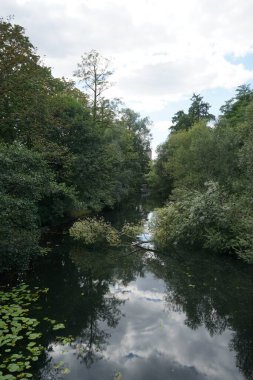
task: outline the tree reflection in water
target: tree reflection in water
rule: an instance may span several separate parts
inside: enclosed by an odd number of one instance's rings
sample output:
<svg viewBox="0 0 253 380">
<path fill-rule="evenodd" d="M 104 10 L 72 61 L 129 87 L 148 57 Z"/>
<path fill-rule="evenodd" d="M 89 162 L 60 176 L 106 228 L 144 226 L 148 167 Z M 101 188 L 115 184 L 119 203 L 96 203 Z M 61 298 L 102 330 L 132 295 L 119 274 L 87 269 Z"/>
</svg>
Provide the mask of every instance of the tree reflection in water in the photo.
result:
<svg viewBox="0 0 253 380">
<path fill-rule="evenodd" d="M 236 351 L 236 365 L 248 380 L 253 380 L 253 275 L 252 267 L 238 261 L 224 257 L 220 257 L 203 252 L 178 252 L 160 256 L 160 260 L 149 260 L 149 269 L 159 278 L 163 279 L 166 284 L 166 294 L 165 299 L 168 311 L 172 310 L 186 314 L 185 324 L 189 327 L 194 330 L 202 326 L 206 328 L 211 336 L 221 334 L 227 329 L 234 331 L 233 337 L 230 343 L 230 349 Z"/>
<path fill-rule="evenodd" d="M 114 295 L 110 293 L 110 284 L 115 281 L 114 270 L 111 261 L 111 255 L 103 252 L 91 252 L 80 249 L 72 249 L 70 256 L 78 269 L 79 279 L 79 284 L 83 296 L 89 308 L 89 312 L 84 322 L 85 323 L 77 340 L 70 345 L 75 348 L 76 354 L 79 359 L 85 362 L 86 366 L 89 367 L 97 360 L 102 358 L 101 353 L 104 349 L 110 337 L 110 333 L 106 332 L 106 327 L 112 328 L 116 327 L 121 317 L 121 313 L 120 306 L 124 301 L 117 299 Z M 103 261 L 101 261 L 101 255 L 103 255 Z"/>
<path fill-rule="evenodd" d="M 96 249 L 88 250 L 76 244 L 64 253 L 55 254 L 50 263 L 51 271 L 45 271 L 39 266 L 37 275 L 32 279 L 37 285 L 39 280 L 41 287 L 45 286 L 51 289 L 48 295 L 47 301 L 42 307 L 44 313 L 51 319 L 64 322 L 65 329 L 54 335 L 48 331 L 43 334 L 44 346 L 49 348 L 46 355 L 40 361 L 36 379 L 57 379 L 61 373 L 62 368 L 57 368 L 57 363 L 54 359 L 54 353 L 62 352 L 66 355 L 71 352 L 79 361 L 84 363 L 89 368 L 95 362 L 102 358 L 111 335 L 110 331 L 117 326 L 122 315 L 121 307 L 125 301 L 118 298 L 110 290 L 116 283 L 126 285 L 137 277 L 144 275 L 144 265 L 141 254 L 131 254 L 126 248 L 118 249 Z M 73 337 L 72 342 L 67 345 L 62 344 L 56 336 Z M 48 267 L 48 263 L 44 262 L 45 267 Z M 64 356 L 59 360 L 64 360 Z"/>
<path fill-rule="evenodd" d="M 65 241 L 59 248 L 59 252 L 42 260 L 30 281 L 38 286 L 50 288 L 46 302 L 42 306 L 42 315 L 64 323 L 66 328 L 59 333 L 45 330 L 43 336 L 45 347 L 51 347 L 55 352 L 49 351 L 40 361 L 36 379 L 47 379 L 58 378 L 60 370 L 56 368 L 57 360 L 65 359 L 60 350 L 68 349 L 68 359 L 73 355 L 88 368 L 98 365 L 110 343 L 110 338 L 113 331 L 118 326 L 124 307 L 124 301 L 113 292 L 113 286 L 127 286 L 130 282 L 145 276 L 145 273 L 150 272 L 163 281 L 165 286 L 165 308 L 167 313 L 174 311 L 184 316 L 184 322 L 190 329 L 195 330 L 202 326 L 206 328 L 211 336 L 219 335 L 228 330 L 233 331 L 233 336 L 230 342 L 230 349 L 236 352 L 236 365 L 247 380 L 253 380 L 253 268 L 238 261 L 201 252 L 172 252 L 159 255 L 146 255 L 142 252 L 130 253 L 127 248 L 87 250 L 71 242 Z M 74 341 L 67 347 L 59 343 L 57 335 L 72 336 Z"/>
</svg>

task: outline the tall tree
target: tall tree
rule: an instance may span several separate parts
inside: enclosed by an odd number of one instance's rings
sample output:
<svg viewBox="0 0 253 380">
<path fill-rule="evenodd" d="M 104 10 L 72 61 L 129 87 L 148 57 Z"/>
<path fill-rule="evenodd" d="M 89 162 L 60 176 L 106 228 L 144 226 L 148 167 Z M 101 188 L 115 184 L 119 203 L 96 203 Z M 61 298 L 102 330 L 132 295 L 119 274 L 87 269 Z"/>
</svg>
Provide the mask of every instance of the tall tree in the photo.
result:
<svg viewBox="0 0 253 380">
<path fill-rule="evenodd" d="M 215 120 L 215 116 L 214 115 L 209 113 L 210 105 L 209 103 L 203 101 L 203 97 L 198 94 L 194 93 L 192 97 L 191 98 L 191 106 L 189 107 L 188 114 L 191 120 L 192 125 L 204 119 L 207 121 Z"/>
<path fill-rule="evenodd" d="M 172 119 L 172 125 L 170 128 L 171 132 L 177 132 L 187 130 L 191 128 L 195 124 L 202 120 L 208 121 L 215 120 L 215 116 L 209 112 L 210 107 L 211 107 L 209 103 L 203 101 L 203 97 L 198 94 L 194 93 L 190 100 L 191 100 L 191 104 L 189 108 L 187 113 L 181 110 L 174 115 Z"/>
<path fill-rule="evenodd" d="M 148 117 L 141 118 L 140 114 L 136 112 L 129 108 L 125 108 L 121 110 L 121 124 L 130 131 L 132 131 L 139 139 L 144 149 L 148 151 L 150 148 L 150 140 L 151 136 L 149 127 L 152 123 Z"/>
<path fill-rule="evenodd" d="M 220 109 L 221 113 L 220 120 L 221 124 L 228 124 L 234 126 L 240 122 L 243 122 L 245 118 L 245 113 L 248 106 L 253 100 L 253 91 L 250 87 L 250 85 L 243 84 L 236 89 L 236 95 L 225 103 Z"/>
<path fill-rule="evenodd" d="M 172 118 L 172 123 L 173 123 L 170 129 L 171 129 L 171 132 L 177 132 L 185 130 L 188 130 L 191 126 L 191 121 L 189 115 L 187 114 L 182 110 L 181 110 L 177 112 L 176 112 L 174 116 Z"/>
<path fill-rule="evenodd" d="M 37 55 L 36 50 L 29 40 L 25 35 L 25 29 L 8 21 L 0 20 L 0 50 L 1 54 L 0 65 L 0 136 L 5 142 L 11 143 L 17 139 L 31 148 L 38 136 L 39 130 L 44 128 L 46 113 L 46 103 L 49 94 L 55 92 L 57 86 L 56 81 L 52 76 L 49 68 L 43 66 L 40 62 L 40 57 Z"/>
<path fill-rule="evenodd" d="M 112 71 L 109 69 L 110 61 L 106 58 L 102 56 L 96 50 L 92 50 L 89 52 L 84 54 L 81 58 L 81 62 L 77 65 L 78 67 L 74 74 L 80 81 L 84 83 L 85 89 L 89 91 L 92 97 L 92 101 L 91 105 L 92 107 L 93 121 L 96 122 L 97 120 L 97 113 L 100 102 L 102 95 L 111 85 L 108 79 L 112 75 Z"/>
</svg>

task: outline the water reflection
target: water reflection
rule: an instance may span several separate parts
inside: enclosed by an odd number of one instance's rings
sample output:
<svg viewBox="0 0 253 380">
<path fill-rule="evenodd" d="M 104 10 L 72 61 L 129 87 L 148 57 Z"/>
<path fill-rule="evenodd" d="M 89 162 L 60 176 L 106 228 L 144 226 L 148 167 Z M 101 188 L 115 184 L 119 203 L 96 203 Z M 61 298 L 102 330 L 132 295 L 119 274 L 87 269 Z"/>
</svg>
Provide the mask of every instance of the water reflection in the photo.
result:
<svg viewBox="0 0 253 380">
<path fill-rule="evenodd" d="M 37 378 L 44 379 L 59 378 L 60 371 L 56 364 L 64 360 L 64 368 L 69 368 L 71 372 L 64 377 L 68 380 L 95 379 L 113 379 L 117 373 L 123 379 L 154 380 L 158 379 L 195 380 L 203 379 L 218 380 L 245 379 L 249 380 L 253 378 L 253 299 L 252 268 L 241 263 L 225 258 L 200 253 L 178 252 L 174 254 L 157 256 L 140 252 L 133 253 L 126 248 L 119 250 L 86 250 L 65 239 L 55 253 L 41 262 L 30 281 L 50 289 L 48 298 L 42 306 L 44 315 L 65 323 L 64 336 L 73 336 L 73 342 L 69 345 L 60 343 L 56 334 L 45 330 L 43 337 L 45 346 L 52 347 L 38 365 Z"/>
<path fill-rule="evenodd" d="M 102 251 L 89 251 L 76 247 L 70 251 L 70 257 L 75 264 L 79 275 L 79 286 L 82 291 L 82 295 L 87 305 L 88 314 L 84 320 L 85 325 L 76 342 L 70 346 L 78 347 L 78 358 L 85 362 L 88 369 L 94 361 L 102 358 L 102 354 L 111 335 L 108 330 L 116 327 L 122 315 L 121 306 L 125 301 L 115 296 L 115 293 L 111 291 L 113 287 L 118 287 L 119 283 L 124 284 L 134 279 L 136 275 L 142 275 L 143 265 L 134 267 L 128 263 L 132 261 L 132 257 L 126 258 L 123 252 L 115 251 L 108 252 Z M 125 259 L 124 265 L 115 266 L 121 252 L 121 260 Z"/>
<path fill-rule="evenodd" d="M 229 334 L 228 348 L 236 353 L 236 366 L 247 379 L 253 379 L 253 287 L 252 268 L 234 260 L 230 260 L 226 257 L 220 257 L 208 255 L 204 252 L 188 254 L 184 252 L 177 252 L 176 254 L 164 259 L 163 261 L 153 260 L 149 262 L 150 268 L 158 277 L 163 279 L 166 285 L 166 295 L 165 299 L 168 310 L 175 310 L 179 313 L 184 314 L 184 324 L 192 330 L 199 330 L 204 327 L 212 338 Z"/>
</svg>

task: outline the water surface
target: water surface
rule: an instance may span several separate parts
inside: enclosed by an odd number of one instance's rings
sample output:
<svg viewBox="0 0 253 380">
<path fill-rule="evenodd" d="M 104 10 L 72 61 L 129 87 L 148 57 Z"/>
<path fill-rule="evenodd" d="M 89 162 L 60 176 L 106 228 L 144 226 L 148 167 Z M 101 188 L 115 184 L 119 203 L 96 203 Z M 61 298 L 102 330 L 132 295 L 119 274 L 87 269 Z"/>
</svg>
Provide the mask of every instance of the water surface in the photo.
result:
<svg viewBox="0 0 253 380">
<path fill-rule="evenodd" d="M 253 268 L 234 259 L 200 252 L 165 252 L 165 254 L 155 254 L 151 252 L 133 252 L 127 248 L 113 249 L 104 248 L 88 250 L 75 244 L 65 235 L 54 247 L 53 252 L 35 266 L 29 281 L 37 286 L 50 288 L 47 298 L 43 301 L 40 313 L 65 324 L 66 328 L 60 334 L 73 339 L 71 344 L 60 343 L 55 332 L 45 330 L 43 334 L 43 343 L 49 348 L 40 361 L 35 376 L 36 380 L 59 379 L 65 370 L 63 377 L 67 380 L 101 380 L 105 379 L 130 380 L 203 380 L 232 380 L 253 379 Z"/>
</svg>

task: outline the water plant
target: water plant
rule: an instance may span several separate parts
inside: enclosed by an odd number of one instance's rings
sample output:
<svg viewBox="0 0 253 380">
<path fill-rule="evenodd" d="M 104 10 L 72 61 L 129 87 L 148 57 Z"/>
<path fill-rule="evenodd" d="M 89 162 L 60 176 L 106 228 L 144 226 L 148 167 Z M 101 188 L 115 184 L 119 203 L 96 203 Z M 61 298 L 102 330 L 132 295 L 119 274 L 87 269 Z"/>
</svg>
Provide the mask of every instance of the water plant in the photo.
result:
<svg viewBox="0 0 253 380">
<path fill-rule="evenodd" d="M 31 371 L 33 363 L 37 361 L 45 348 L 40 344 L 40 339 L 42 335 L 39 327 L 40 323 L 38 319 L 32 317 L 32 311 L 41 295 L 47 293 L 48 289 L 42 289 L 36 288 L 32 290 L 25 284 L 23 283 L 9 290 L 0 291 L 0 376 L 0 380 L 26 380 L 33 377 Z M 52 330 L 59 330 L 65 328 L 64 324 L 49 320 L 48 321 L 52 326 Z"/>
</svg>

